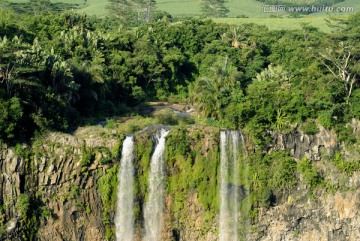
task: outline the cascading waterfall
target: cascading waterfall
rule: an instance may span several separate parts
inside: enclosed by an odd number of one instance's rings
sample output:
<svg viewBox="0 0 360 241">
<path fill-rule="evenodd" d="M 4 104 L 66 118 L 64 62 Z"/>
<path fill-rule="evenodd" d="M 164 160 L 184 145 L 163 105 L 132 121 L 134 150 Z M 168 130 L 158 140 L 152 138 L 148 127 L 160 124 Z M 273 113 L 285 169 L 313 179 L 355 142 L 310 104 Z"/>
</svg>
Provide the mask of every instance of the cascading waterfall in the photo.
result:
<svg viewBox="0 0 360 241">
<path fill-rule="evenodd" d="M 151 158 L 150 170 L 149 175 L 149 182 L 148 199 L 145 205 L 144 210 L 145 235 L 144 240 L 147 241 L 159 241 L 161 232 L 162 222 L 163 203 L 164 195 L 164 171 L 165 149 L 165 138 L 170 131 L 163 129 L 158 133 L 157 138 L 158 142 Z"/>
<path fill-rule="evenodd" d="M 233 171 L 234 169 L 233 179 L 234 185 L 236 182 L 236 180 L 239 180 L 239 158 L 238 154 L 239 146 L 239 133 L 240 132 L 232 131 L 231 135 L 232 139 L 232 143 L 233 151 L 232 149 L 233 157 Z M 233 188 L 231 193 L 234 207 L 233 208 L 233 221 L 232 225 L 233 233 L 233 240 L 238 240 L 238 224 L 239 216 L 238 218 L 239 209 L 238 211 L 239 203 L 239 192 L 235 189 Z"/>
<path fill-rule="evenodd" d="M 118 181 L 117 198 L 115 219 L 116 231 L 116 241 L 129 241 L 133 240 L 134 232 L 134 189 L 134 168 L 133 164 L 134 158 L 134 136 L 127 136 L 123 143 L 121 161 L 119 170 L 118 175 Z"/>
<path fill-rule="evenodd" d="M 219 241 L 239 241 L 239 231 L 238 227 L 239 223 L 239 207 L 240 203 L 239 196 L 239 191 L 237 187 L 237 183 L 239 179 L 239 142 L 244 140 L 240 131 L 221 131 L 220 136 L 220 150 L 221 154 L 220 161 L 220 207 L 219 230 Z"/>
</svg>

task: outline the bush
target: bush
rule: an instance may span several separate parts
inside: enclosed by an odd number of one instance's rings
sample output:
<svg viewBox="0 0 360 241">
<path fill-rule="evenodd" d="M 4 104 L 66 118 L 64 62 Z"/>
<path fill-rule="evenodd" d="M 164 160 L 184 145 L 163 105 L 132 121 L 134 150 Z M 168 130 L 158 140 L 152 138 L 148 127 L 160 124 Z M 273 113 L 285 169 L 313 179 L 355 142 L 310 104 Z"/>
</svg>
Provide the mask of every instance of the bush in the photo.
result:
<svg viewBox="0 0 360 241">
<path fill-rule="evenodd" d="M 19 194 L 16 205 L 16 207 L 23 220 L 27 219 L 27 216 L 30 205 L 30 199 L 28 195 L 26 194 Z"/>
<path fill-rule="evenodd" d="M 301 128 L 301 129 L 305 134 L 312 135 L 316 134 L 320 131 L 319 130 L 315 121 L 310 119 L 307 119 L 305 123 L 302 124 L 300 128 Z"/>
<path fill-rule="evenodd" d="M 334 156 L 332 160 L 332 163 L 337 167 L 340 172 L 348 176 L 350 176 L 356 171 L 360 170 L 360 162 L 356 160 L 352 161 L 345 161 L 341 154 L 337 152 Z"/>
<path fill-rule="evenodd" d="M 178 117 L 172 111 L 168 110 L 162 110 L 156 115 L 156 119 L 159 124 L 170 125 L 178 125 L 179 123 Z"/>
<path fill-rule="evenodd" d="M 42 209 L 41 216 L 47 218 L 51 216 L 51 212 L 47 206 L 43 206 Z"/>
<path fill-rule="evenodd" d="M 332 113 L 331 111 L 321 111 L 319 115 L 318 114 L 318 119 L 317 119 L 322 126 L 328 129 L 332 127 L 333 126 L 333 122 Z"/>
<path fill-rule="evenodd" d="M 306 185 L 311 186 L 309 187 L 313 190 L 319 185 L 323 182 L 323 180 L 319 173 L 317 171 L 315 167 L 308 158 L 303 158 L 297 165 L 297 169 L 299 172 L 302 178 L 303 183 Z"/>
<path fill-rule="evenodd" d="M 113 119 L 110 119 L 106 120 L 106 122 L 105 127 L 111 129 L 115 129 L 116 125 L 116 121 Z"/>
<path fill-rule="evenodd" d="M 95 158 L 95 154 L 92 148 L 87 148 L 85 143 L 83 143 L 82 148 L 82 157 L 80 163 L 82 167 L 88 166 L 93 162 Z"/>
<path fill-rule="evenodd" d="M 264 155 L 261 151 L 257 151 L 249 156 L 250 166 L 250 172 L 249 174 L 251 190 L 250 191 L 251 195 L 251 199 L 255 207 L 269 207 L 273 201 L 274 193 L 283 191 L 285 189 L 289 189 L 296 185 L 297 181 L 295 176 L 296 164 L 289 154 L 282 151 L 276 151 L 269 154 Z"/>
<path fill-rule="evenodd" d="M 0 139 L 9 140 L 15 138 L 16 133 L 16 129 L 17 130 L 23 129 L 19 127 L 18 126 L 23 115 L 23 109 L 21 105 L 20 100 L 19 98 L 14 97 L 7 101 L 0 99 L 0 114 L 1 112 L 0 119 Z"/>
<path fill-rule="evenodd" d="M 271 153 L 264 158 L 269 158 L 269 163 L 271 163 L 270 170 L 271 175 L 270 184 L 271 189 L 279 190 L 292 188 L 296 183 L 295 172 L 296 168 L 296 164 L 295 162 L 290 155 L 282 151 L 277 151 Z"/>
</svg>

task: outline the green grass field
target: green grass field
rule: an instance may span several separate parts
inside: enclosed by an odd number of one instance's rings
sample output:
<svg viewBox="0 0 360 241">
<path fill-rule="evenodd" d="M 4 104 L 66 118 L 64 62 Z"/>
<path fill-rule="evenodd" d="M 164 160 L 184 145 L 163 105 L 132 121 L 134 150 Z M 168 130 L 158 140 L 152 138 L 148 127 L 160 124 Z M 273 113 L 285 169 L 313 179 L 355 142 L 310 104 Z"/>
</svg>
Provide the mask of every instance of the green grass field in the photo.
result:
<svg viewBox="0 0 360 241">
<path fill-rule="evenodd" d="M 269 29 L 287 29 L 291 30 L 300 28 L 302 23 L 307 23 L 324 31 L 328 31 L 330 30 L 326 23 L 325 18 L 329 16 L 338 15 L 345 16 L 352 13 L 325 13 L 323 12 L 311 14 L 302 18 L 287 18 L 287 14 L 277 14 L 280 18 L 270 18 L 273 13 L 262 12 L 262 8 L 264 4 L 253 0 L 227 0 L 225 4 L 230 11 L 228 15 L 229 18 L 214 19 L 215 22 L 233 24 L 254 23 L 262 25 L 266 25 Z M 201 0 L 157 0 L 157 9 L 168 12 L 175 17 L 197 17 L 201 15 Z M 80 9 L 76 10 L 92 15 L 96 15 L 100 17 L 106 16 L 108 12 L 106 8 L 108 4 L 108 0 L 81 0 L 52 0 L 52 2 L 58 2 L 78 4 Z M 346 1 L 336 4 L 335 6 L 353 7 L 355 12 L 360 11 L 360 0 L 344 0 Z M 10 1 L 19 3 L 23 2 L 27 2 L 30 0 L 10 0 Z M 316 0 L 298 0 L 300 1 L 309 3 Z M 236 18 L 240 16 L 245 16 L 249 18 Z"/>
<path fill-rule="evenodd" d="M 201 15 L 201 0 L 184 0 L 180 1 L 172 0 L 157 0 L 157 4 L 156 6 L 158 10 L 169 12 L 172 16 L 177 17 L 195 17 Z"/>
<path fill-rule="evenodd" d="M 262 9 L 263 3 L 258 2 L 254 0 L 240 0 L 242 1 L 236 0 L 228 0 L 225 5 L 230 11 L 228 15 L 228 17 L 237 17 L 243 15 L 248 16 L 246 17 L 257 18 L 266 17 L 270 16 L 268 14 L 263 12 Z"/>
<path fill-rule="evenodd" d="M 259 24 L 260 25 L 264 25 L 271 30 L 294 30 L 302 28 L 302 24 L 308 24 L 317 28 L 322 31 L 327 32 L 331 30 L 327 24 L 324 17 L 308 17 L 306 18 L 224 18 L 214 19 L 215 22 L 220 23 L 224 23 L 236 25 L 251 23 Z"/>
</svg>

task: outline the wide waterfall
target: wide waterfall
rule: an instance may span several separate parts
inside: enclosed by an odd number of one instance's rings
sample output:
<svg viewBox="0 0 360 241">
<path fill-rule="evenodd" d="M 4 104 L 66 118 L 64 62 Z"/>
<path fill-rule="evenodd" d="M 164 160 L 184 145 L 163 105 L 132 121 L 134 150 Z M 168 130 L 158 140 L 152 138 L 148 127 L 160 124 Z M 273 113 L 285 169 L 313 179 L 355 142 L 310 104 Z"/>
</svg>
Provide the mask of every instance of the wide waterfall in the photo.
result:
<svg viewBox="0 0 360 241">
<path fill-rule="evenodd" d="M 144 210 L 145 235 L 144 240 L 147 241 L 159 241 L 161 232 L 162 222 L 163 203 L 164 195 L 164 171 L 165 149 L 165 138 L 169 132 L 165 129 L 161 129 L 157 136 L 157 144 L 153 154 L 151 158 L 150 170 L 149 175 L 149 181 L 148 198 Z"/>
<path fill-rule="evenodd" d="M 133 163 L 134 159 L 134 136 L 127 136 L 123 143 L 122 152 L 121 162 L 118 174 L 118 182 L 117 199 L 115 220 L 116 230 L 116 241 L 129 241 L 133 240 L 134 232 L 134 167 Z"/>
<path fill-rule="evenodd" d="M 239 179 L 239 143 L 244 140 L 240 131 L 221 131 L 220 136 L 220 150 L 221 154 L 220 159 L 220 207 L 219 230 L 219 241 L 239 241 L 239 207 L 240 203 L 239 190 L 237 183 Z"/>
</svg>

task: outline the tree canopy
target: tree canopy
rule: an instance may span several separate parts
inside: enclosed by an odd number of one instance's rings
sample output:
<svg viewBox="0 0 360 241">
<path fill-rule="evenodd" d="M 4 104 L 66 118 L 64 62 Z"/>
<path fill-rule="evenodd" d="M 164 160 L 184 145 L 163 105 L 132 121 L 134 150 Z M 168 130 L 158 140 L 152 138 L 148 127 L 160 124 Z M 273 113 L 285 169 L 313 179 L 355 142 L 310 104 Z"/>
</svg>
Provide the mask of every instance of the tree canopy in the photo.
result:
<svg viewBox="0 0 360 241">
<path fill-rule="evenodd" d="M 2 140 L 13 141 L 25 140 L 38 131 L 50 129 L 69 130 L 78 124 L 97 116 L 126 114 L 130 108 L 149 100 L 166 100 L 191 103 L 198 107 L 200 115 L 225 127 L 247 128 L 261 144 L 264 140 L 265 130 L 286 130 L 300 122 L 316 121 L 328 128 L 343 126 L 352 118 L 360 118 L 359 103 L 360 99 L 359 80 L 359 13 L 346 20 L 336 21 L 333 33 L 325 34 L 310 26 L 294 31 L 270 31 L 265 27 L 252 24 L 237 26 L 214 23 L 210 20 L 190 19 L 172 25 L 166 18 L 159 21 L 148 21 L 145 15 L 137 15 L 142 23 L 135 29 L 108 18 L 99 19 L 70 11 L 59 14 L 48 12 L 39 13 L 35 16 L 0 10 L 0 88 L 1 104 L 0 135 Z M 127 1 L 120 4 L 136 4 L 143 6 L 153 6 L 153 1 Z"/>
</svg>

